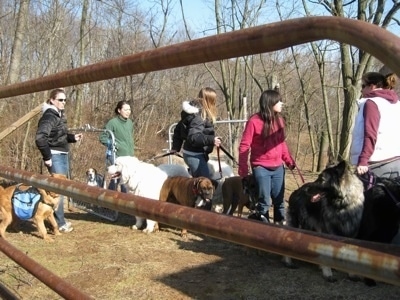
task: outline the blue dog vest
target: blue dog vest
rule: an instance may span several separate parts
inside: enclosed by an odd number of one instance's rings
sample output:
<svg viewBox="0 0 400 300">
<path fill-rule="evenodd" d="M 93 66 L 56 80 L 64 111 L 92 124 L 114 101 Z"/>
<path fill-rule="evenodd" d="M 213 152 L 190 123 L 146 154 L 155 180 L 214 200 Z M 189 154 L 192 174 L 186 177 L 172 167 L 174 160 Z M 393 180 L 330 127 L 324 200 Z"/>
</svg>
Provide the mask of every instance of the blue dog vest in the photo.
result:
<svg viewBox="0 0 400 300">
<path fill-rule="evenodd" d="M 19 189 L 19 185 L 17 185 L 12 198 L 12 203 L 14 211 L 17 217 L 23 220 L 27 220 L 33 217 L 37 210 L 39 203 L 41 199 L 41 195 L 37 188 L 31 186 L 26 190 L 23 191 Z"/>
</svg>

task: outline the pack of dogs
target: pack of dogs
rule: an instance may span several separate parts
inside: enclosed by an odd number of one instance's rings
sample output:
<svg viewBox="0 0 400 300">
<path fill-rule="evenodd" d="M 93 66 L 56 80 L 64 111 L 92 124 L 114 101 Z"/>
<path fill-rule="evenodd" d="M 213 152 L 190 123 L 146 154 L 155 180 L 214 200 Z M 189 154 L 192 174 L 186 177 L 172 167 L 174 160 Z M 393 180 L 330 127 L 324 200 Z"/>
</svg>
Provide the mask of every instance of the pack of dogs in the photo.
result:
<svg viewBox="0 0 400 300">
<path fill-rule="evenodd" d="M 287 226 L 322 233 L 369 241 L 389 244 L 398 233 L 400 224 L 400 177 L 394 179 L 375 177 L 370 173 L 368 178 L 358 176 L 353 167 L 344 160 L 323 170 L 315 181 L 304 184 L 290 195 L 287 208 Z M 244 207 L 247 207 L 250 213 L 255 210 L 257 199 L 257 183 L 251 174 L 244 177 L 234 176 L 232 171 L 220 181 L 207 177 L 192 178 L 185 166 L 177 164 L 163 164 L 158 166 L 142 161 L 135 157 L 117 157 L 114 164 L 108 167 L 107 172 L 111 179 L 119 179 L 129 193 L 155 200 L 163 201 L 194 208 L 210 210 L 217 193 L 222 193 L 216 198 L 222 198 L 224 214 L 232 216 L 237 210 L 237 217 L 242 217 Z M 52 225 L 54 235 L 60 235 L 53 213 L 58 204 L 58 195 L 41 189 L 37 189 L 41 199 L 30 219 L 34 222 L 42 239 L 51 241 L 44 224 L 45 219 Z M 7 187 L 0 187 L 0 211 L 2 215 L 0 226 L 0 236 L 4 238 L 7 227 L 18 219 L 13 209 L 12 199 L 16 189 L 28 189 L 28 186 L 15 184 Z M 132 229 L 149 233 L 159 230 L 159 223 L 136 216 Z M 104 176 L 100 175 L 93 167 L 86 171 L 87 184 L 91 186 L 104 187 Z M 335 281 L 330 267 L 321 266 L 323 277 L 330 282 Z M 296 266 L 290 257 L 284 257 L 283 261 L 286 266 L 292 268 Z M 367 285 L 375 285 L 374 280 L 366 278 L 364 280 Z M 181 236 L 187 239 L 187 230 L 181 228 Z"/>
</svg>

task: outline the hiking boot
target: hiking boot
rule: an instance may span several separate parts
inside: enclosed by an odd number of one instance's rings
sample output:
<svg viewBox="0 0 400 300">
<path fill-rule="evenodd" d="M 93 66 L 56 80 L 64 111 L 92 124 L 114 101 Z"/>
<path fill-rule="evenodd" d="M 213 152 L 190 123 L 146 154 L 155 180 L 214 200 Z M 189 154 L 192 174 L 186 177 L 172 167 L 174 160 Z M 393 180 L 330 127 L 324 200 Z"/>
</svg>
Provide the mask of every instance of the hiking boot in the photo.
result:
<svg viewBox="0 0 400 300">
<path fill-rule="evenodd" d="M 64 224 L 63 226 L 59 227 L 59 231 L 63 233 L 68 233 L 72 231 L 73 231 L 73 227 L 70 225 L 68 225 L 68 223 Z"/>
</svg>

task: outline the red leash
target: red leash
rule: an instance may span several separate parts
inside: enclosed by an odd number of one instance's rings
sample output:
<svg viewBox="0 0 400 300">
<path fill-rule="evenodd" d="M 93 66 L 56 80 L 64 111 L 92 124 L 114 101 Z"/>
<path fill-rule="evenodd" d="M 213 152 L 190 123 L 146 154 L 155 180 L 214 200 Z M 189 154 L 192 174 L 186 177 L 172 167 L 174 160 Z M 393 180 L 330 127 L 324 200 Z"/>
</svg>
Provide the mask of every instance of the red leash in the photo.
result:
<svg viewBox="0 0 400 300">
<path fill-rule="evenodd" d="M 305 182 L 304 178 L 301 172 L 299 167 L 297 165 L 293 158 L 292 159 L 294 163 L 295 167 L 297 170 L 302 182 L 303 185 Z M 298 183 L 295 175 L 293 169 L 291 171 L 293 175 L 293 176 L 295 179 L 298 186 L 299 187 L 301 186 Z"/>
</svg>

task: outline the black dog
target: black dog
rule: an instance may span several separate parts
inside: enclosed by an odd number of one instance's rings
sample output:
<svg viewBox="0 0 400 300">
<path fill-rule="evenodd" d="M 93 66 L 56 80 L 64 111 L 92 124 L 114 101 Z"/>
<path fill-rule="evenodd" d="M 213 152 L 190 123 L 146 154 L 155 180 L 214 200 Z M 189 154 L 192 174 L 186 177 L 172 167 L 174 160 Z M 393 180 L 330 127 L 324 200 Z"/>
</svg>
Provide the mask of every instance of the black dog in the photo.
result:
<svg viewBox="0 0 400 300">
<path fill-rule="evenodd" d="M 357 238 L 363 240 L 390 244 L 398 232 L 400 223 L 400 177 L 393 179 L 376 177 L 372 186 L 364 193 L 365 197 L 364 208 Z M 377 284 L 373 279 L 364 278 L 365 285 L 372 286 Z"/>
<path fill-rule="evenodd" d="M 400 218 L 400 177 L 393 179 L 376 177 L 376 180 L 373 186 L 364 193 L 365 196 L 364 209 L 357 238 L 363 240 L 384 243 L 390 243 L 397 233 L 399 228 Z"/>
<path fill-rule="evenodd" d="M 317 232 L 330 234 L 353 238 L 357 236 L 363 212 L 364 198 L 364 187 L 362 182 L 355 173 L 352 167 L 347 162 L 343 161 L 335 166 L 325 169 L 314 182 L 305 184 L 297 190 L 293 192 L 289 199 L 289 204 L 287 214 L 287 221 L 289 226 Z M 330 268 L 322 265 L 323 277 L 330 282 L 335 281 Z M 289 257 L 285 257 L 284 262 L 288 267 L 293 267 L 292 261 Z"/>
<path fill-rule="evenodd" d="M 359 177 L 351 172 L 351 168 L 342 162 L 335 167 L 324 170 L 315 182 L 305 184 L 297 190 L 293 192 L 289 199 L 288 218 L 288 224 L 293 227 L 314 231 L 321 232 L 376 242 L 390 243 L 398 231 L 400 222 L 400 178 L 392 179 L 376 177 L 372 178 Z M 334 281 L 332 277 L 325 271 L 323 267 L 323 275 L 329 281 Z M 366 278 L 364 280 L 367 285 L 374 285 L 376 281 Z M 293 267 L 290 259 L 284 259 L 286 265 Z M 361 197 L 355 197 L 354 192 L 364 196 L 363 204 Z M 346 212 L 353 206 L 354 212 Z M 361 193 L 360 183 L 364 185 Z M 362 213 L 360 216 L 360 208 Z"/>
</svg>

